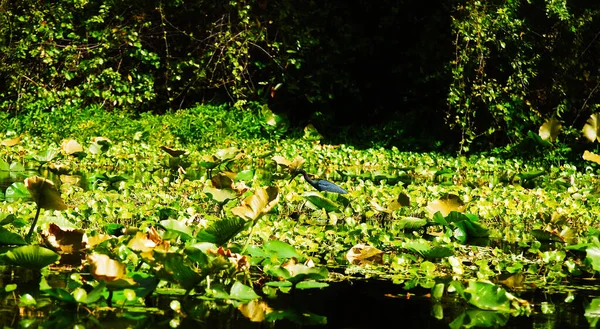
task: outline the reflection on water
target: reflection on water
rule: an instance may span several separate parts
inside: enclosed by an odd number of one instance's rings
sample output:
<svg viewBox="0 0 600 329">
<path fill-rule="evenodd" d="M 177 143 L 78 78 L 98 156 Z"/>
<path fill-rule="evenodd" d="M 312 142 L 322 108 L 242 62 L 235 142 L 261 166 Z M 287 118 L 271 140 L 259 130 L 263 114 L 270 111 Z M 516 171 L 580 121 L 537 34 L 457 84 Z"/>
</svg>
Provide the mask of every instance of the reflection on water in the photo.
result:
<svg viewBox="0 0 600 329">
<path fill-rule="evenodd" d="M 362 281 L 331 283 L 330 287 L 319 290 L 296 290 L 286 294 L 280 294 L 275 300 L 266 300 L 273 310 L 287 310 L 287 314 L 296 315 L 271 323 L 254 323 L 245 318 L 235 307 L 224 305 L 217 310 L 206 307 L 206 302 L 197 296 L 185 299 L 176 296 L 154 295 L 146 300 L 146 308 L 109 308 L 79 307 L 61 305 L 36 291 L 39 286 L 40 278 L 30 271 L 17 268 L 1 267 L 0 288 L 15 283 L 19 286 L 14 293 L 0 293 L 0 326 L 14 328 L 24 324 L 63 329 L 79 324 L 87 328 L 283 328 L 445 328 L 493 327 L 512 328 L 589 328 L 600 315 L 588 306 L 595 303 L 600 305 L 600 298 L 596 303 L 593 295 L 582 293 L 569 300 L 566 293 L 547 294 L 528 292 L 520 295 L 534 304 L 534 312 L 529 316 L 513 316 L 509 314 L 478 310 L 458 300 L 448 299 L 435 304 L 427 296 L 428 290 L 409 295 L 399 286 L 386 281 Z M 13 296 L 23 295 L 26 291 L 39 301 L 49 301 L 46 305 L 39 308 L 29 308 L 20 306 Z M 326 317 L 327 323 L 324 327 L 308 324 L 305 315 L 311 313 Z M 68 275 L 59 275 L 47 277 L 52 283 L 67 287 L 70 283 Z M 178 312 L 171 309 L 171 302 L 177 298 L 181 302 L 182 310 Z"/>
</svg>

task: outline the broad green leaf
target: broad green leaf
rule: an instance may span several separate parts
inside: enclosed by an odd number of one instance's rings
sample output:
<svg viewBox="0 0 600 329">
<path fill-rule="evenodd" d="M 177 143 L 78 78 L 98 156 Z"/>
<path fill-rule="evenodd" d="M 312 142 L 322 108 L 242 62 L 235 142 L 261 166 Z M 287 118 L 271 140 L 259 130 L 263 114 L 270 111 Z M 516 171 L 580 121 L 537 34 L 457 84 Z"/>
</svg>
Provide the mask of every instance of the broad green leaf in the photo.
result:
<svg viewBox="0 0 600 329">
<path fill-rule="evenodd" d="M 87 294 L 87 297 L 85 301 L 85 304 L 92 304 L 97 302 L 102 296 L 106 289 L 106 285 L 105 281 L 99 281 L 99 282 L 90 293 Z"/>
<path fill-rule="evenodd" d="M 47 163 L 53 160 L 59 152 L 60 151 L 54 148 L 49 148 L 39 153 L 32 156 L 33 159 L 42 164 Z"/>
<path fill-rule="evenodd" d="M 188 263 L 183 255 L 175 253 L 166 253 L 162 258 L 156 260 L 162 260 L 164 265 L 164 272 L 159 272 L 159 275 L 163 274 L 164 276 L 162 279 L 178 284 L 187 291 L 195 287 L 202 279 L 202 278 Z"/>
<path fill-rule="evenodd" d="M 279 240 L 267 240 L 263 245 L 263 250 L 271 252 L 275 254 L 277 258 L 282 259 L 287 259 L 291 258 L 302 259 L 303 257 L 299 255 L 295 248 L 289 244 Z"/>
<path fill-rule="evenodd" d="M 166 240 L 180 236 L 184 241 L 191 239 L 193 235 L 192 228 L 177 220 L 163 220 L 159 223 L 168 233 L 162 238 Z"/>
<path fill-rule="evenodd" d="M 317 289 L 328 287 L 329 285 L 328 283 L 324 282 L 320 282 L 312 280 L 305 280 L 297 283 L 295 286 L 298 289 L 312 289 L 319 288 Z"/>
<path fill-rule="evenodd" d="M 26 245 L 27 243 L 23 238 L 21 235 L 15 233 L 10 231 L 3 227 L 0 227 L 0 245 Z"/>
<path fill-rule="evenodd" d="M 73 304 L 77 302 L 74 296 L 67 291 L 61 288 L 53 288 L 48 290 L 44 290 L 45 293 L 59 301 L 65 303 Z"/>
<path fill-rule="evenodd" d="M 51 250 L 40 246 L 30 245 L 10 249 L 5 255 L 5 259 L 11 264 L 37 270 L 41 269 L 54 263 L 60 259 L 60 255 Z"/>
<path fill-rule="evenodd" d="M 12 172 L 24 172 L 25 170 L 25 168 L 21 163 L 17 162 L 12 162 L 9 169 Z"/>
<path fill-rule="evenodd" d="M 222 189 L 216 188 L 209 186 L 205 186 L 203 193 L 207 194 L 208 195 L 215 201 L 220 204 L 226 203 L 227 201 L 232 200 L 238 197 L 237 193 L 234 190 L 225 188 Z"/>
<path fill-rule="evenodd" d="M 592 299 L 589 303 L 585 303 L 585 310 L 584 315 L 588 322 L 589 322 L 590 328 L 596 328 L 598 321 L 599 323 L 600 317 L 600 297 L 597 297 Z"/>
<path fill-rule="evenodd" d="M 600 246 L 591 246 L 586 249 L 586 259 L 590 261 L 592 267 L 595 271 L 600 272 Z"/>
<path fill-rule="evenodd" d="M 0 159 L 0 171 L 9 172 L 10 170 L 10 164 L 5 161 Z"/>
<path fill-rule="evenodd" d="M 236 180 L 241 181 L 245 181 L 247 182 L 252 181 L 255 175 L 255 171 L 253 170 L 244 170 L 239 172 L 238 172 L 236 176 Z"/>
<path fill-rule="evenodd" d="M 328 212 L 332 212 L 337 211 L 340 207 L 338 204 L 325 197 L 319 192 L 307 192 L 301 195 L 311 203 L 308 205 L 317 210 L 323 209 Z"/>
<path fill-rule="evenodd" d="M 36 176 L 25 179 L 25 185 L 27 189 L 31 195 L 34 201 L 40 208 L 54 210 L 64 210 L 68 208 L 64 203 L 61 197 L 59 192 L 56 188 L 53 182 L 47 179 L 41 177 Z"/>
<path fill-rule="evenodd" d="M 539 129 L 539 133 L 540 137 L 544 140 L 549 140 L 552 142 L 554 142 L 559 134 L 562 128 L 562 124 L 557 120 L 554 118 L 548 120 L 543 124 L 541 125 Z"/>
<path fill-rule="evenodd" d="M 414 230 L 422 227 L 426 225 L 427 225 L 428 221 L 426 218 L 408 217 L 403 217 L 397 221 L 399 229 L 403 229 Z"/>
<path fill-rule="evenodd" d="M 88 295 L 86 290 L 80 287 L 78 287 L 73 291 L 71 295 L 72 295 L 76 302 L 81 303 L 85 303 L 87 300 Z"/>
<path fill-rule="evenodd" d="M 2 226 L 13 223 L 14 222 L 16 218 L 14 214 L 6 214 L 0 213 L 0 226 Z"/>
<path fill-rule="evenodd" d="M 266 283 L 265 285 L 267 286 L 279 288 L 283 287 L 285 288 L 294 286 L 293 285 L 293 283 L 289 281 L 285 281 L 285 280 L 283 281 L 271 281 Z"/>
<path fill-rule="evenodd" d="M 491 310 L 501 312 L 510 312 L 510 302 L 507 296 L 505 289 L 491 283 L 475 281 L 469 281 L 468 287 L 464 290 L 465 296 L 468 302 L 477 307 L 484 310 Z"/>
<path fill-rule="evenodd" d="M 323 280 L 328 278 L 329 273 L 326 267 L 311 267 L 301 264 L 290 264 L 288 265 L 277 266 L 269 265 L 265 266 L 265 272 L 269 274 L 294 283 L 309 279 L 318 280 Z"/>
<path fill-rule="evenodd" d="M 535 171 L 526 172 L 517 174 L 516 176 L 524 180 L 528 180 L 536 178 L 541 176 L 545 174 L 547 172 L 544 170 L 533 170 Z"/>
<path fill-rule="evenodd" d="M 237 217 L 231 217 L 218 220 L 209 225 L 206 229 L 201 230 L 197 235 L 196 238 L 198 242 L 208 242 L 213 243 L 219 246 L 224 245 L 234 237 L 246 227 L 247 222 L 241 218 Z"/>
<path fill-rule="evenodd" d="M 7 201 L 12 202 L 19 199 L 27 199 L 32 198 L 32 197 L 24 183 L 20 182 L 15 182 L 8 187 L 6 191 L 5 197 Z"/>
<path fill-rule="evenodd" d="M 260 298 L 261 297 L 257 295 L 252 288 L 243 284 L 236 280 L 232 287 L 230 293 L 231 298 L 243 301 L 248 301 Z"/>
</svg>

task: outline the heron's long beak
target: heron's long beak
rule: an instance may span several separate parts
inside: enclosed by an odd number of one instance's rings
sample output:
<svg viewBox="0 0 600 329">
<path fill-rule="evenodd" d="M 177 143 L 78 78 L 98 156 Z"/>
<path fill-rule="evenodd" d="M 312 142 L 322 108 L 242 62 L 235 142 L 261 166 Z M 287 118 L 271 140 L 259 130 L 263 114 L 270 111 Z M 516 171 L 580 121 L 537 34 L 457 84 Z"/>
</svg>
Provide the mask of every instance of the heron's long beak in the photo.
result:
<svg viewBox="0 0 600 329">
<path fill-rule="evenodd" d="M 294 171 L 292 174 L 290 181 L 287 183 L 290 184 L 295 178 L 295 177 L 299 175 L 300 173 L 298 171 Z"/>
</svg>

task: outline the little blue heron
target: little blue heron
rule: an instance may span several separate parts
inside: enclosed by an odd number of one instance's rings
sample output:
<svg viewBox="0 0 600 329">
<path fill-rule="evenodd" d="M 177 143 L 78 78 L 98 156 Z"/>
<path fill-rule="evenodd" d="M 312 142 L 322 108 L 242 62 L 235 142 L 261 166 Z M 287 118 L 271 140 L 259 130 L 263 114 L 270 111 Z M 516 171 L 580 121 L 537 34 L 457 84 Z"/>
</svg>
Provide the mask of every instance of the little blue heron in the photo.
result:
<svg viewBox="0 0 600 329">
<path fill-rule="evenodd" d="M 317 180 L 313 181 L 308 175 L 305 170 L 299 169 L 295 169 L 292 174 L 292 178 L 290 181 L 294 179 L 298 174 L 302 174 L 306 182 L 307 182 L 319 191 L 323 191 L 341 194 L 347 194 L 348 192 L 337 185 L 331 182 L 324 180 Z"/>
</svg>

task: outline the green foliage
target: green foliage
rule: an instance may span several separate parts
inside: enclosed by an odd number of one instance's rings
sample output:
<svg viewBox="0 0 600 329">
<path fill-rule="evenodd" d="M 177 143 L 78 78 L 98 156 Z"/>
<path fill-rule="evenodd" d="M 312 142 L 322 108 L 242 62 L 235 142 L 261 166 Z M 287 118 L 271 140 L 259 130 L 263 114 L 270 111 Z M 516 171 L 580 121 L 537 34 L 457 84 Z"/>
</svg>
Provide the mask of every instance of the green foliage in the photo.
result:
<svg viewBox="0 0 600 329">
<path fill-rule="evenodd" d="M 597 46 L 592 40 L 596 32 L 591 23 L 600 12 L 596 9 L 575 10 L 567 7 L 566 1 L 545 1 L 537 3 L 521 0 L 514 0 L 498 3 L 469 0 L 459 3 L 453 21 L 453 29 L 455 33 L 456 59 L 451 63 L 452 77 L 448 98 L 449 112 L 446 120 L 461 132 L 461 149 L 467 151 L 477 138 L 514 143 L 523 139 L 532 126 L 541 124 L 545 118 L 556 117 L 575 123 L 582 112 L 596 109 L 587 102 L 593 97 L 598 74 L 590 66 L 592 53 L 596 52 Z M 581 89 L 574 85 L 585 85 Z"/>
</svg>

